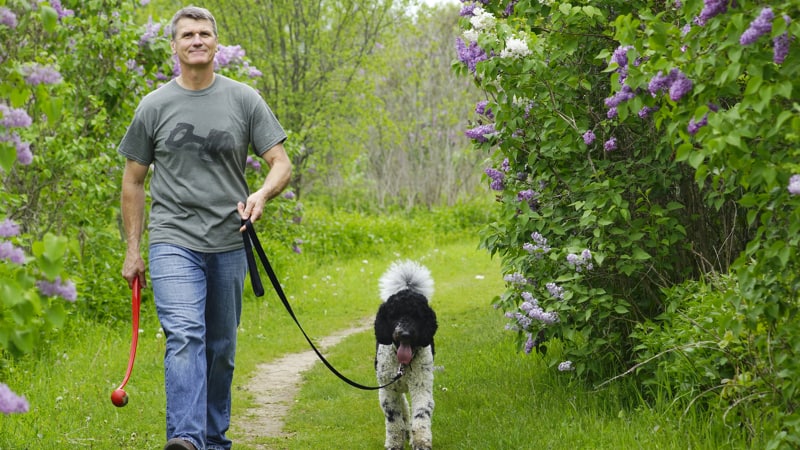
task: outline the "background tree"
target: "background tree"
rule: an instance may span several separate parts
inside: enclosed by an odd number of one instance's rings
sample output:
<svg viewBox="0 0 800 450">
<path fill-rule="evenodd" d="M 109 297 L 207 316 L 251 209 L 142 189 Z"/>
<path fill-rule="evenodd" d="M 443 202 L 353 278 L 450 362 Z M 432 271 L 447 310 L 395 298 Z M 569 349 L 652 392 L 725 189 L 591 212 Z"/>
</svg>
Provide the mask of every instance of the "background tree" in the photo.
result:
<svg viewBox="0 0 800 450">
<path fill-rule="evenodd" d="M 481 154 L 472 153 L 462 133 L 469 103 L 466 93 L 472 83 L 458 79 L 449 71 L 454 56 L 452 46 L 457 33 L 455 7 L 441 8 L 418 7 L 417 1 L 368 0 L 324 1 L 268 1 L 218 0 L 207 4 L 219 21 L 221 42 L 239 44 L 263 74 L 255 82 L 290 134 L 287 146 L 296 168 L 291 187 L 298 199 L 313 191 L 318 199 L 368 208 L 374 207 L 450 204 L 467 195 L 473 195 L 479 176 Z M 143 14 L 169 14 L 180 6 L 178 2 L 154 0 Z"/>
</svg>

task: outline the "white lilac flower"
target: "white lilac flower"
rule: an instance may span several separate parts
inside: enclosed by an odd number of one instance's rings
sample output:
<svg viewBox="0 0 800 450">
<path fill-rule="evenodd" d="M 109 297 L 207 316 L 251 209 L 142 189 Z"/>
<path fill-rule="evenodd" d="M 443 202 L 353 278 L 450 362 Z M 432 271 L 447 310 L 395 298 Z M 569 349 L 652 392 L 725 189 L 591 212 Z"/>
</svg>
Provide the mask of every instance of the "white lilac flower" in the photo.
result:
<svg viewBox="0 0 800 450">
<path fill-rule="evenodd" d="M 478 33 L 475 29 L 470 29 L 463 32 L 463 36 L 466 42 L 477 42 L 478 38 Z"/>
<path fill-rule="evenodd" d="M 486 30 L 494 27 L 496 20 L 494 16 L 490 13 L 486 12 L 483 8 L 477 7 L 473 11 L 474 16 L 470 18 L 470 22 L 475 30 L 480 31 Z"/>
<path fill-rule="evenodd" d="M 523 58 L 528 56 L 533 52 L 528 48 L 527 43 L 524 39 L 513 38 L 509 38 L 506 42 L 506 46 L 504 50 L 500 53 L 500 58 Z"/>
<path fill-rule="evenodd" d="M 567 360 L 562 362 L 558 365 L 558 370 L 563 372 L 566 371 L 571 371 L 576 370 L 574 369 L 572 361 Z"/>
<path fill-rule="evenodd" d="M 790 178 L 788 186 L 788 190 L 791 195 L 800 195 L 800 174 L 796 174 L 791 177 Z"/>
</svg>

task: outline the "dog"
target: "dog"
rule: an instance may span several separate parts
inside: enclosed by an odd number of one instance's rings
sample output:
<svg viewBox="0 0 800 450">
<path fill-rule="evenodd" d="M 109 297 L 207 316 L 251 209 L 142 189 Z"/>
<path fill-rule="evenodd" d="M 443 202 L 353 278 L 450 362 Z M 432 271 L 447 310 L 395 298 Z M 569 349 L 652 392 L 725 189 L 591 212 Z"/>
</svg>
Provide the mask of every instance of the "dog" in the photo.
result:
<svg viewBox="0 0 800 450">
<path fill-rule="evenodd" d="M 374 326 L 376 345 L 375 369 L 378 382 L 382 385 L 389 383 L 402 371 L 403 375 L 393 383 L 379 390 L 379 402 L 384 414 L 386 431 L 385 446 L 386 450 L 400 450 L 405 448 L 405 442 L 409 441 L 414 450 L 427 450 L 432 448 L 432 436 L 431 427 L 433 408 L 434 336 L 438 326 L 436 314 L 429 304 L 434 290 L 434 283 L 429 270 L 424 266 L 412 260 L 394 261 L 379 280 L 379 290 L 382 303 L 376 315 Z M 406 393 L 410 396 L 410 409 Z"/>
</svg>

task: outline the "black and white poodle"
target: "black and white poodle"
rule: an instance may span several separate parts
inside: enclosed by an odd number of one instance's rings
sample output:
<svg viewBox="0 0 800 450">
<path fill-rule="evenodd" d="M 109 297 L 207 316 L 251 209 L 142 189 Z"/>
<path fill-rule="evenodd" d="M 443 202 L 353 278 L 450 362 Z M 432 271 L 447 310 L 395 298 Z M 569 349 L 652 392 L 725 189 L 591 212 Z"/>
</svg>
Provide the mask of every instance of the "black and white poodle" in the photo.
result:
<svg viewBox="0 0 800 450">
<path fill-rule="evenodd" d="M 429 270 L 424 266 L 411 260 L 395 261 L 379 280 L 380 297 L 383 302 L 377 313 L 374 326 L 377 344 L 375 365 L 378 382 L 383 385 L 392 381 L 399 371 L 403 370 L 403 376 L 393 384 L 379 390 L 380 405 L 384 413 L 386 429 L 385 449 L 403 449 L 407 440 L 413 449 L 432 449 L 431 420 L 434 406 L 433 391 L 434 351 L 434 338 L 437 328 L 436 314 L 429 305 L 434 283 Z M 411 412 L 406 393 L 410 396 Z"/>
</svg>

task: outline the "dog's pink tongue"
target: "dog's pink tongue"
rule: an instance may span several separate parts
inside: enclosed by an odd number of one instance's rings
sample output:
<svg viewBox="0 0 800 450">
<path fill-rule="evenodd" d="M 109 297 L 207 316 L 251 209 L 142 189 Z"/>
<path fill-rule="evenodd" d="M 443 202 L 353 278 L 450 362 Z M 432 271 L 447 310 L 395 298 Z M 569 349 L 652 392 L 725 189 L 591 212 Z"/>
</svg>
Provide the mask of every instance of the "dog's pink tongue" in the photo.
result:
<svg viewBox="0 0 800 450">
<path fill-rule="evenodd" d="M 401 343 L 397 351 L 397 357 L 398 361 L 402 364 L 410 364 L 412 357 L 412 351 L 411 347 L 407 344 Z"/>
</svg>

